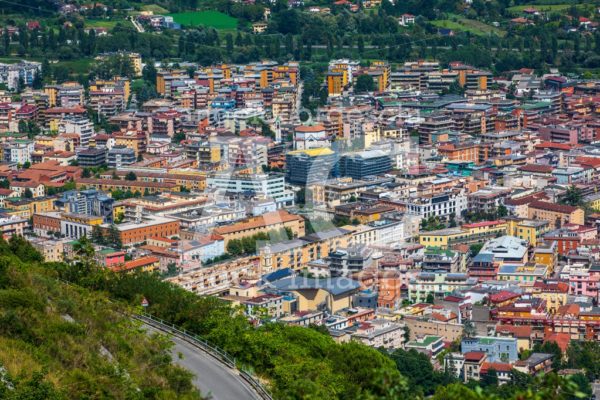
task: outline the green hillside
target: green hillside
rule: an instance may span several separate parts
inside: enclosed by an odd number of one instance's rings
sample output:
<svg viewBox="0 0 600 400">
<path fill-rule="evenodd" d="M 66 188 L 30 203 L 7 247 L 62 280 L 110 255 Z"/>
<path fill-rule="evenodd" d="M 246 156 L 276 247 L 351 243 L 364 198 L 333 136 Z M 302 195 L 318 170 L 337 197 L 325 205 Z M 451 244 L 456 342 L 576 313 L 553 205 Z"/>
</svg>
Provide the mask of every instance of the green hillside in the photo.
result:
<svg viewBox="0 0 600 400">
<path fill-rule="evenodd" d="M 8 244 L 0 239 L 0 399 L 134 399 L 143 398 L 166 399 L 199 399 L 200 396 L 192 386 L 190 373 L 171 364 L 170 343 L 163 338 L 149 337 L 134 323 L 119 313 L 119 306 L 109 303 L 103 294 L 61 284 L 45 270 L 32 264 L 39 260 L 39 255 L 23 240 L 13 240 Z"/>
</svg>

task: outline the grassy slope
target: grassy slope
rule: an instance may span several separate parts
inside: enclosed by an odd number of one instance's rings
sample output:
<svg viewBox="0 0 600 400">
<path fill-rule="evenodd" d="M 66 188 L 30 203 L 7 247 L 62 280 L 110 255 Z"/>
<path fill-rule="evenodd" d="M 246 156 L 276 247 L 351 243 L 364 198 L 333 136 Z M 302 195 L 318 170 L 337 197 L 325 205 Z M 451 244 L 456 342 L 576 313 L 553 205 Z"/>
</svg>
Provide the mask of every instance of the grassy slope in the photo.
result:
<svg viewBox="0 0 600 400">
<path fill-rule="evenodd" d="M 103 294 L 65 285 L 58 282 L 45 271 L 28 263 L 24 264 L 6 250 L 6 242 L 1 242 L 0 247 L 0 365 L 7 369 L 8 379 L 17 389 L 8 392 L 0 379 L 0 398 L 22 398 L 29 381 L 39 373 L 45 375 L 43 382 L 52 386 L 57 396 L 44 395 L 48 398 L 149 398 L 196 399 L 201 398 L 191 385 L 189 373 L 172 365 L 168 349 L 170 344 L 165 338 L 149 337 L 135 324 L 118 312 L 120 307 L 108 302 Z"/>
<path fill-rule="evenodd" d="M 452 29 L 456 31 L 467 31 L 479 36 L 486 36 L 492 34 L 499 36 L 503 36 L 507 33 L 500 29 L 482 22 L 458 16 L 455 16 L 450 19 L 442 20 L 436 20 L 432 21 L 432 24 L 438 27 Z"/>
</svg>

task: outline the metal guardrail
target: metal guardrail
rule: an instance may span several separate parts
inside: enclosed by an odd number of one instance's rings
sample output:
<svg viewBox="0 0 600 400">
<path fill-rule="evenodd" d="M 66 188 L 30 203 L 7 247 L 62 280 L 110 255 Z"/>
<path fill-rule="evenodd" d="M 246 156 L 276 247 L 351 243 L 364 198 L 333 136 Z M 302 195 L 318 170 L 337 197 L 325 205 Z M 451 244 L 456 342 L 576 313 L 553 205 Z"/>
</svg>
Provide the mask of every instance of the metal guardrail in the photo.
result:
<svg viewBox="0 0 600 400">
<path fill-rule="evenodd" d="M 237 367 L 235 359 L 224 351 L 213 345 L 204 339 L 197 335 L 189 333 L 184 329 L 182 330 L 178 327 L 152 315 L 147 313 L 138 314 L 132 313 L 122 313 L 122 314 L 152 326 L 157 329 L 174 335 L 207 353 L 226 366 L 230 368 L 238 371 L 240 376 L 251 386 L 262 400 L 274 400 L 266 387 L 251 373 Z M 56 277 L 56 280 L 72 288 L 77 287 L 70 282 Z M 112 303 L 110 299 L 107 300 Z"/>
<path fill-rule="evenodd" d="M 207 353 L 227 367 L 238 371 L 240 376 L 251 386 L 262 400 L 273 400 L 270 392 L 262 385 L 258 379 L 249 372 L 242 369 L 237 368 L 236 360 L 224 351 L 198 336 L 187 332 L 185 329 L 180 329 L 176 326 L 146 313 L 141 314 L 132 314 L 131 316 L 135 319 L 162 331 L 172 334 Z"/>
</svg>

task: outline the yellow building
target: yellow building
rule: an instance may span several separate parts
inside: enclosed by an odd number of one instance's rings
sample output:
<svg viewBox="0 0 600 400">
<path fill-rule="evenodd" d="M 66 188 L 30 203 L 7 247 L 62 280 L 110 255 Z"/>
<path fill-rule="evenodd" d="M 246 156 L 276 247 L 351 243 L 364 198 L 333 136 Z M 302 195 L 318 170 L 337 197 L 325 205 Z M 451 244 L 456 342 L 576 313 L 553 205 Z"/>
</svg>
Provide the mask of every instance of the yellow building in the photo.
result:
<svg viewBox="0 0 600 400">
<path fill-rule="evenodd" d="M 145 193 L 157 193 L 170 191 L 179 192 L 181 189 L 179 185 L 169 182 L 146 182 L 121 180 L 81 178 L 76 181 L 76 188 L 79 190 L 91 188 L 107 192 L 117 190 Z"/>
<path fill-rule="evenodd" d="M 99 91 L 105 88 L 114 87 L 122 88 L 124 93 L 124 98 L 126 102 L 131 93 L 131 89 L 130 82 L 128 78 L 117 77 L 114 79 L 108 80 L 104 80 L 100 79 L 90 82 L 89 91 Z"/>
<path fill-rule="evenodd" d="M 213 233 L 222 236 L 226 247 L 231 240 L 244 238 L 253 236 L 259 233 L 268 233 L 271 231 L 276 231 L 282 229 L 290 229 L 294 237 L 304 236 L 305 232 L 305 221 L 303 217 L 292 214 L 284 210 L 270 212 L 254 217 L 250 218 L 228 225 L 218 227 L 213 229 Z"/>
<path fill-rule="evenodd" d="M 54 198 L 46 197 L 38 197 L 29 199 L 21 198 L 5 199 L 5 209 L 8 210 L 8 215 L 15 215 L 20 217 L 29 219 L 36 213 L 40 213 L 52 211 L 56 209 L 54 205 Z"/>
<path fill-rule="evenodd" d="M 544 242 L 542 243 L 534 249 L 533 256 L 535 264 L 543 265 L 548 268 L 549 274 L 553 274 L 556 266 L 558 254 L 556 241 L 553 241 L 549 243 Z"/>
<path fill-rule="evenodd" d="M 584 211 L 582 208 L 566 205 L 552 203 L 544 201 L 532 201 L 528 207 L 528 216 L 530 219 L 543 220 L 547 221 L 555 227 L 560 227 L 566 223 L 570 223 L 580 225 L 584 225 Z"/>
<path fill-rule="evenodd" d="M 521 286 L 533 286 L 538 279 L 546 279 L 548 275 L 548 270 L 545 266 L 528 264 L 523 266 L 513 265 L 501 265 L 498 272 L 498 280 L 509 281 L 515 282 Z"/>
<path fill-rule="evenodd" d="M 134 150 L 136 157 L 141 153 L 146 153 L 147 143 L 148 139 L 145 133 L 140 131 L 126 131 L 114 134 L 115 142 L 115 146 L 123 146 Z"/>
<path fill-rule="evenodd" d="M 385 91 L 390 84 L 391 66 L 387 61 L 383 61 L 379 60 L 380 61 L 373 61 L 371 65 L 375 68 L 382 72 L 381 77 L 381 83 L 379 91 Z"/>
<path fill-rule="evenodd" d="M 63 213 L 62 216 L 63 221 L 66 221 L 81 225 L 92 226 L 98 226 L 103 224 L 103 216 L 93 216 L 82 214 L 67 213 Z"/>
<path fill-rule="evenodd" d="M 274 285 L 280 290 L 293 292 L 297 299 L 297 308 L 299 312 L 307 311 L 320 310 L 323 306 L 331 313 L 335 313 L 343 309 L 352 308 L 352 296 L 360 290 L 360 286 L 358 282 L 354 281 L 349 281 L 344 278 L 316 279 L 297 277 L 277 281 Z"/>
<path fill-rule="evenodd" d="M 261 266 L 264 271 L 271 271 L 283 268 L 290 268 L 296 270 L 300 270 L 310 262 L 326 257 L 330 252 L 342 248 L 348 247 L 352 236 L 351 232 L 341 229 L 331 229 L 333 230 L 319 232 L 318 234 L 312 234 L 304 237 L 302 241 L 296 240 L 268 245 L 261 248 L 259 252 Z"/>
<path fill-rule="evenodd" d="M 563 282 L 552 283 L 536 282 L 533 287 L 529 288 L 528 292 L 534 297 L 540 298 L 546 301 L 546 307 L 549 312 L 553 314 L 562 306 L 566 305 L 568 300 L 569 286 L 567 283 Z"/>
<path fill-rule="evenodd" d="M 126 208 L 124 203 L 122 202 L 118 202 L 113 204 L 113 221 L 117 221 L 122 218 L 125 214 Z"/>
<path fill-rule="evenodd" d="M 28 240 L 42 255 L 44 257 L 44 261 L 49 262 L 60 262 L 64 261 L 64 242 L 61 240 L 49 240 L 37 238 L 33 238 Z"/>
<path fill-rule="evenodd" d="M 507 235 L 518 237 L 521 239 L 526 240 L 533 246 L 537 246 L 543 234 L 550 230 L 550 225 L 548 221 L 542 220 L 535 220 L 519 218 L 507 218 Z"/>
<path fill-rule="evenodd" d="M 508 225 L 506 221 L 501 220 L 495 221 L 485 221 L 469 224 L 465 224 L 460 227 L 454 228 L 450 228 L 427 232 L 423 232 L 419 234 L 419 241 L 421 245 L 428 247 L 440 247 L 445 249 L 457 244 L 467 244 L 482 243 L 490 239 L 500 236 L 506 235 Z"/>
</svg>

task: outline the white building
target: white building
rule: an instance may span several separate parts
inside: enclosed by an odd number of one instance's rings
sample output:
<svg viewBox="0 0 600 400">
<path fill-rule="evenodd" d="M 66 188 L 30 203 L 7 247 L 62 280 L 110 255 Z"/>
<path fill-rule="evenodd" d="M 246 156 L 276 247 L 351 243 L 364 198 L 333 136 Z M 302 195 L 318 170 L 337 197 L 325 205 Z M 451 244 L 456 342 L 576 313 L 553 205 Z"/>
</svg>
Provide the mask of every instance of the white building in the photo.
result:
<svg viewBox="0 0 600 400">
<path fill-rule="evenodd" d="M 19 81 L 28 86 L 32 84 L 35 77 L 41 70 L 41 63 L 37 62 L 22 61 L 15 64 L 0 64 L 0 83 L 6 84 L 7 88 L 11 90 L 19 89 Z"/>
<path fill-rule="evenodd" d="M 368 245 L 391 245 L 403 242 L 405 237 L 404 230 L 404 222 L 398 221 L 379 220 L 368 224 L 357 226 L 352 235 L 351 242 L 354 246 L 361 244 Z"/>
<path fill-rule="evenodd" d="M 458 217 L 465 211 L 467 210 L 468 204 L 467 196 L 462 192 L 453 191 L 439 194 L 416 197 L 412 197 L 406 200 L 406 213 L 410 215 L 416 215 L 422 218 L 436 217 L 445 218 L 453 214 Z"/>
<path fill-rule="evenodd" d="M 20 164 L 22 165 L 27 162 L 31 162 L 31 155 L 34 150 L 34 142 L 27 140 L 14 140 L 4 144 L 4 162 L 10 162 Z"/>
<path fill-rule="evenodd" d="M 329 148 L 331 144 L 331 139 L 326 129 L 323 125 L 306 126 L 302 125 L 296 127 L 294 131 L 294 150 L 305 150 L 317 148 Z"/>
<path fill-rule="evenodd" d="M 68 117 L 61 120 L 59 124 L 59 134 L 68 133 L 74 133 L 79 135 L 80 139 L 80 145 L 83 147 L 87 147 L 89 143 L 90 139 L 94 134 L 94 130 L 93 125 L 89 119 L 80 117 Z"/>
<path fill-rule="evenodd" d="M 285 188 L 285 179 L 284 175 L 276 174 L 258 174 L 254 175 L 244 174 L 219 174 L 207 178 L 207 188 L 231 193 L 255 195 L 274 199 L 278 207 L 289 206 L 294 204 L 294 192 Z"/>
<path fill-rule="evenodd" d="M 384 319 L 376 319 L 362 323 L 356 333 L 352 335 L 353 340 L 359 341 L 368 346 L 379 348 L 393 349 L 402 348 L 404 343 L 404 325 Z"/>
</svg>

